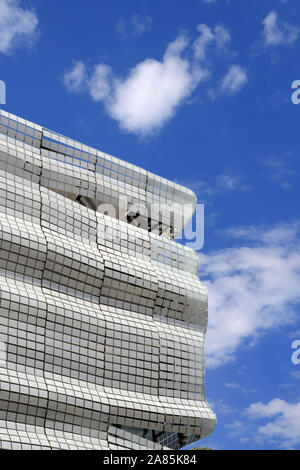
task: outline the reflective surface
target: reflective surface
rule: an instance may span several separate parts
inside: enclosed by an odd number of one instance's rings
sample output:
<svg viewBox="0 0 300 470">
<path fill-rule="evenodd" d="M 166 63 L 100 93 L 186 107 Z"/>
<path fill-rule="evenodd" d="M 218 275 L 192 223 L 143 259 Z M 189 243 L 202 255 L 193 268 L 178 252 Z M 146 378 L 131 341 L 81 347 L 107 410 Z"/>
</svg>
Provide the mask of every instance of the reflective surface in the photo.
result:
<svg viewBox="0 0 300 470">
<path fill-rule="evenodd" d="M 117 192 L 123 180 L 127 195 L 138 198 L 143 194 L 167 198 L 194 199 L 192 193 L 131 165 L 115 163 L 118 159 L 102 157 L 103 153 L 74 142 L 1 111 L 0 150 L 0 319 L 3 356 L 0 362 L 1 383 L 0 440 L 2 448 L 86 448 L 105 449 L 178 447 L 212 432 L 216 420 L 206 401 L 204 393 L 204 364 L 203 347 L 207 321 L 207 291 L 197 277 L 198 259 L 193 251 L 166 238 L 102 214 L 80 204 L 64 194 L 88 196 L 96 199 L 116 199 L 113 187 L 118 180 Z M 151 183 L 153 191 L 145 190 L 145 174 Z M 79 165 L 70 164 L 70 160 L 78 159 Z M 48 139 L 48 149 L 41 143 Z"/>
</svg>

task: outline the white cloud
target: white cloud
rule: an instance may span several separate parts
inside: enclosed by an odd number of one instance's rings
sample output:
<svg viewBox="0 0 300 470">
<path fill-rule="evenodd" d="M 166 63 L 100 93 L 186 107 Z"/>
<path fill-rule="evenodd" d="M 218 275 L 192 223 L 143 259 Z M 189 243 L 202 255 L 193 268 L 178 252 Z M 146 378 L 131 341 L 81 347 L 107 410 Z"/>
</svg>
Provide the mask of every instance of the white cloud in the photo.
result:
<svg viewBox="0 0 300 470">
<path fill-rule="evenodd" d="M 148 134 L 158 129 L 174 116 L 177 108 L 193 92 L 200 82 L 206 79 L 210 73 L 199 63 L 182 56 L 188 46 L 188 40 L 184 35 L 180 35 L 177 39 L 169 44 L 161 61 L 150 59 L 146 59 L 132 68 L 128 76 L 123 80 L 114 76 L 110 68 L 104 64 L 98 64 L 87 78 L 85 65 L 81 62 L 75 62 L 71 70 L 64 75 L 64 83 L 68 90 L 76 93 L 87 90 L 95 101 L 103 101 L 109 115 L 119 122 L 121 128 L 126 131 L 142 135 Z"/>
<path fill-rule="evenodd" d="M 197 26 L 197 29 L 200 34 L 200 36 L 194 41 L 193 46 L 195 58 L 197 60 L 202 60 L 206 59 L 206 55 L 208 51 L 210 45 L 215 45 L 218 52 L 223 52 L 228 44 L 231 40 L 231 36 L 229 31 L 225 27 L 221 25 L 216 25 L 213 30 L 205 24 L 201 24 Z"/>
<path fill-rule="evenodd" d="M 186 45 L 186 39 L 181 35 L 177 40 L 170 44 L 167 49 L 162 61 L 147 59 L 135 66 L 125 80 L 115 80 L 114 89 L 109 98 L 105 103 L 109 115 L 120 123 L 121 128 L 126 131 L 143 135 L 148 134 L 159 128 L 174 115 L 177 107 L 192 93 L 199 83 L 207 77 L 207 71 L 199 67 L 194 69 L 189 61 L 180 56 Z"/>
<path fill-rule="evenodd" d="M 111 83 L 112 71 L 110 67 L 104 64 L 100 64 L 95 66 L 94 70 L 88 82 L 89 91 L 94 101 L 101 101 L 106 99 L 110 95 L 111 91 Z"/>
<path fill-rule="evenodd" d="M 250 188 L 243 181 L 243 177 L 239 175 L 235 175 L 228 171 L 217 176 L 216 181 L 215 187 L 221 191 L 246 191 Z"/>
<path fill-rule="evenodd" d="M 211 178 L 206 177 L 205 179 L 196 178 L 196 177 L 189 179 L 176 181 L 176 182 L 193 190 L 199 198 L 203 201 L 205 197 L 208 204 L 207 196 L 211 197 L 216 196 L 235 191 L 247 191 L 251 188 L 244 182 L 244 176 L 240 174 L 235 174 L 228 169 L 223 172 Z"/>
<path fill-rule="evenodd" d="M 299 33 L 299 28 L 288 23 L 279 20 L 277 12 L 273 10 L 266 17 L 263 21 L 264 28 L 263 29 L 263 33 L 265 44 L 271 46 L 280 45 L 289 45 L 296 41 L 298 37 Z"/>
<path fill-rule="evenodd" d="M 122 39 L 126 39 L 130 36 L 140 36 L 147 32 L 149 32 L 152 26 L 152 19 L 150 16 L 144 15 L 138 13 L 131 16 L 130 20 L 128 21 L 121 19 L 116 23 L 115 28 L 118 33 Z"/>
<path fill-rule="evenodd" d="M 195 178 L 190 178 L 192 179 L 180 180 L 175 180 L 177 183 L 190 189 L 195 192 L 198 197 L 201 198 L 201 201 L 208 196 L 212 196 L 215 194 L 216 190 L 212 183 L 207 181 L 208 180 L 203 180 Z"/>
<path fill-rule="evenodd" d="M 229 405 L 225 402 L 223 398 L 221 398 L 216 400 L 210 401 L 209 399 L 209 405 L 211 409 L 213 409 L 217 416 L 222 415 L 232 414 L 237 412 L 237 410 L 230 405 Z"/>
<path fill-rule="evenodd" d="M 217 48 L 219 52 L 223 52 L 228 44 L 231 40 L 231 35 L 228 29 L 221 25 L 217 25 L 214 30 L 215 34 L 215 38 L 217 46 Z"/>
<path fill-rule="evenodd" d="M 0 0 L 0 52 L 7 54 L 19 43 L 24 41 L 29 42 L 33 40 L 37 31 L 38 19 L 36 15 L 33 11 L 25 10 L 20 6 L 20 0 Z"/>
<path fill-rule="evenodd" d="M 285 154 L 281 156 L 274 155 L 266 157 L 261 161 L 261 165 L 263 165 L 267 171 L 267 176 L 269 176 L 271 180 L 278 184 L 282 189 L 287 190 L 291 189 L 293 185 L 293 178 L 296 174 L 296 173 L 292 166 L 292 162 L 293 156 L 289 154 Z"/>
<path fill-rule="evenodd" d="M 257 434 L 261 437 L 270 440 L 278 439 L 281 443 L 280 447 L 289 448 L 294 446 L 300 443 L 300 402 L 295 404 L 289 403 L 284 400 L 276 398 L 265 404 L 260 402 L 251 404 L 246 410 L 246 414 L 252 418 L 274 418 L 273 421 L 269 421 L 267 424 L 260 426 L 257 430 Z"/>
<path fill-rule="evenodd" d="M 209 321 L 206 347 L 207 365 L 211 367 L 219 366 L 235 358 L 239 346 L 247 339 L 252 341 L 269 329 L 292 323 L 296 317 L 294 306 L 300 302 L 300 223 L 278 225 L 270 229 L 258 227 L 235 229 L 229 230 L 229 235 L 238 240 L 245 237 L 248 244 L 213 252 L 207 255 L 200 253 L 200 277 L 208 287 L 209 295 Z"/>
<path fill-rule="evenodd" d="M 102 101 L 109 116 L 118 122 L 122 130 L 144 136 L 150 134 L 159 129 L 174 116 L 179 106 L 185 103 L 202 81 L 207 80 L 211 73 L 211 60 L 207 60 L 208 50 L 211 54 L 224 52 L 231 39 L 230 33 L 224 26 L 218 25 L 213 29 L 201 23 L 198 27 L 199 37 L 191 44 L 186 34 L 181 34 L 173 41 L 169 43 L 161 60 L 147 58 L 133 67 L 125 78 L 118 78 L 107 64 L 98 64 L 88 73 L 85 65 L 81 62 L 75 62 L 72 68 L 64 75 L 64 83 L 68 90 L 76 93 L 87 91 L 95 102 Z M 232 78 L 232 83 L 228 83 L 226 90 L 233 95 L 245 82 L 244 71 L 241 67 L 235 66 L 241 75 Z"/>
<path fill-rule="evenodd" d="M 131 23 L 133 31 L 133 35 L 138 36 L 139 36 L 151 30 L 152 24 L 152 19 L 150 16 L 146 16 L 139 14 L 134 14 L 131 19 Z"/>
<path fill-rule="evenodd" d="M 239 92 L 248 81 L 248 77 L 246 69 L 238 65 L 232 65 L 229 70 L 225 75 L 222 80 L 221 85 L 221 89 L 223 93 L 229 95 L 233 95 Z"/>
<path fill-rule="evenodd" d="M 198 60 L 204 60 L 206 57 L 206 51 L 209 44 L 213 42 L 214 38 L 214 34 L 208 26 L 204 24 L 199 24 L 201 25 L 198 25 L 197 29 L 200 34 L 199 38 L 196 39 L 193 44 L 194 51 L 195 57 Z"/>
<path fill-rule="evenodd" d="M 65 74 L 63 78 L 64 84 L 69 92 L 77 93 L 82 91 L 82 90 L 85 85 L 87 78 L 87 73 L 85 65 L 80 61 L 75 61 L 71 70 L 66 73 Z"/>
<path fill-rule="evenodd" d="M 235 390 L 244 394 L 255 393 L 256 393 L 256 389 L 252 387 L 247 386 L 247 387 L 241 385 L 241 384 L 234 382 L 230 382 L 228 383 L 224 383 L 224 386 L 233 390 Z"/>
</svg>

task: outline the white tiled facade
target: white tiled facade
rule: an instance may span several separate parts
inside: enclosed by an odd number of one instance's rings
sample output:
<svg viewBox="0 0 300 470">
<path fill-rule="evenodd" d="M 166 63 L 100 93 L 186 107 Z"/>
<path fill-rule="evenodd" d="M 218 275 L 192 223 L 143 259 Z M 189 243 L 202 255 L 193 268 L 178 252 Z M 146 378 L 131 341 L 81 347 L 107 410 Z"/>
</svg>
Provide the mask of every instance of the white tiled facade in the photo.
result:
<svg viewBox="0 0 300 470">
<path fill-rule="evenodd" d="M 170 227 L 168 204 L 175 203 L 196 205 L 195 196 L 191 191 L 116 158 L 61 136 L 0 110 L 0 396 L 0 449 L 159 449 L 163 447 L 177 448 L 211 433 L 215 425 L 215 416 L 206 402 L 204 390 L 204 339 L 207 323 L 207 291 L 197 276 L 198 260 L 195 252 L 171 240 L 181 227 Z M 166 207 L 149 232 L 149 218 L 141 216 L 140 228 L 120 219 L 120 197 L 126 197 L 128 204 L 142 204 L 148 207 L 158 203 Z M 106 215 L 98 209 L 100 203 L 112 204 L 116 211 L 116 216 Z"/>
</svg>

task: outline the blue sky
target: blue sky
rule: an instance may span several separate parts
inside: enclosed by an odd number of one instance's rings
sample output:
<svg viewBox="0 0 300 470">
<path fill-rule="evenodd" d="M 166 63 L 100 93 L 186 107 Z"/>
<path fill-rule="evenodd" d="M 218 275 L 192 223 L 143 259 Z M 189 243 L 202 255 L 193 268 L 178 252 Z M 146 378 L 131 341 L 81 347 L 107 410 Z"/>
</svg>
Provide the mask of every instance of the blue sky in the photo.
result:
<svg viewBox="0 0 300 470">
<path fill-rule="evenodd" d="M 153 172 L 191 187 L 205 206 L 205 245 L 200 254 L 200 275 L 209 288 L 209 326 L 206 349 L 207 355 L 206 387 L 208 399 L 218 416 L 218 424 L 212 436 L 200 444 L 220 449 L 300 449 L 300 366 L 292 362 L 292 343 L 300 338 L 300 290 L 299 141 L 300 107 L 292 103 L 292 82 L 300 79 L 300 6 L 297 0 L 225 0 L 103 1 L 0 0 L 0 77 L 7 85 L 7 102 L 4 109 L 143 167 Z"/>
</svg>

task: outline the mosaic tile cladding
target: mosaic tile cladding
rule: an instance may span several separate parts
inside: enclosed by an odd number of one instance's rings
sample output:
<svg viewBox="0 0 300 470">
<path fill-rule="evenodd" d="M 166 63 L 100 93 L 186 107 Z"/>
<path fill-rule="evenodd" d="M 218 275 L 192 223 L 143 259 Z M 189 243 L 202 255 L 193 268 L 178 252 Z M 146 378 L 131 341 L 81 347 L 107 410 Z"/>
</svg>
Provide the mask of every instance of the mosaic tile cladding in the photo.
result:
<svg viewBox="0 0 300 470">
<path fill-rule="evenodd" d="M 119 220 L 120 197 L 126 197 L 131 204 L 178 203 L 196 205 L 195 196 L 191 191 L 116 158 L 49 131 L 40 126 L 0 110 L 0 363 L 1 385 L 0 416 L 0 446 L 5 449 L 144 449 L 177 448 L 211 433 L 215 425 L 215 416 L 205 400 L 203 343 L 207 324 L 207 292 L 197 276 L 198 258 L 192 250 L 171 240 L 178 229 L 170 225 L 167 208 L 150 232 L 147 217 L 138 228 L 131 219 Z M 116 211 L 115 217 L 96 209 L 103 203 L 112 204 Z"/>
</svg>

